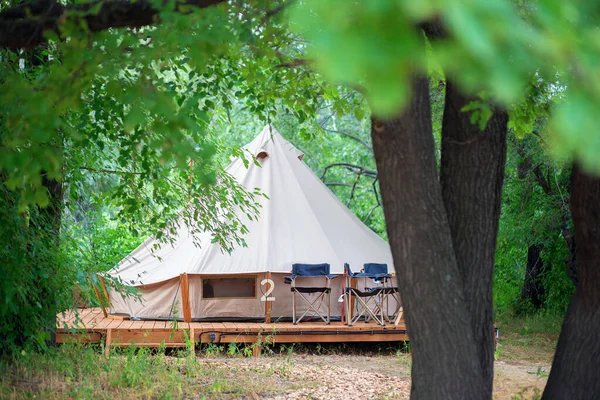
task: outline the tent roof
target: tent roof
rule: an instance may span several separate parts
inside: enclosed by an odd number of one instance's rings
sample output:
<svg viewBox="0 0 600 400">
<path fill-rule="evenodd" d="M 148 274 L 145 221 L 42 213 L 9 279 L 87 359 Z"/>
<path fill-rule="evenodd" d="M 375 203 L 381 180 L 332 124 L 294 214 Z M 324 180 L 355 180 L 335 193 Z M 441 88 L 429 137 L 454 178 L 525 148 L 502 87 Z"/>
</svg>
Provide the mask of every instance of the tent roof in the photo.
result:
<svg viewBox="0 0 600 400">
<path fill-rule="evenodd" d="M 271 126 L 267 126 L 254 140 L 244 147 L 260 161 L 260 167 L 251 162 L 247 169 L 241 159 L 235 159 L 225 170 L 247 189 L 259 188 L 269 197 L 258 199 L 262 206 L 258 221 L 244 221 L 249 231 L 244 237 L 248 247 L 237 247 L 229 254 L 223 251 L 218 244 L 211 244 L 209 232 L 202 235 L 201 248 L 199 248 L 185 227 L 179 229 L 174 245 L 165 244 L 152 255 L 151 249 L 156 242 L 156 238 L 149 238 L 108 273 L 122 279 L 126 284 L 139 285 L 154 283 L 170 279 L 183 273 L 194 274 L 235 274 L 265 272 L 290 272 L 292 263 L 330 263 L 333 273 L 343 273 L 343 263 L 348 262 L 354 270 L 359 270 L 367 262 L 387 263 L 393 272 L 392 258 L 388 244 L 364 224 L 330 191 L 301 159 L 303 154 L 285 139 Z"/>
</svg>

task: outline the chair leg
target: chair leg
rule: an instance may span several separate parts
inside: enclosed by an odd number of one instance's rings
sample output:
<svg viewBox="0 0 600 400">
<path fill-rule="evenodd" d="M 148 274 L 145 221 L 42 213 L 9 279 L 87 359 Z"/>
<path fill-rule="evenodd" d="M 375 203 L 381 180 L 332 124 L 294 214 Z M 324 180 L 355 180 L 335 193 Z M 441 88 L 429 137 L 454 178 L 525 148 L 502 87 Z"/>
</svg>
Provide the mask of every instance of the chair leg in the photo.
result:
<svg viewBox="0 0 600 400">
<path fill-rule="evenodd" d="M 293 325 L 295 325 L 297 324 L 296 315 L 296 293 L 297 292 L 293 291 Z"/>
<path fill-rule="evenodd" d="M 380 298 L 380 317 L 381 325 L 384 326 L 385 326 L 384 312 L 384 299 L 383 294 Z"/>
<path fill-rule="evenodd" d="M 344 302 L 345 314 L 346 324 L 349 326 L 353 326 L 352 319 L 352 314 L 350 305 L 351 297 L 349 293 L 345 293 L 344 296 Z"/>
<path fill-rule="evenodd" d="M 403 316 L 403 307 L 400 307 L 398 313 L 398 314 L 395 321 L 394 320 L 394 325 L 398 325 L 400 321 Z"/>
<path fill-rule="evenodd" d="M 301 293 L 299 293 L 300 295 L 306 302 L 309 306 L 307 310 L 298 318 L 297 317 L 296 323 L 301 322 L 301 321 L 310 311 L 314 311 L 319 317 L 323 321 L 327 323 L 329 323 L 328 322 L 321 312 L 319 311 L 321 303 L 318 308 L 315 308 L 315 304 L 324 293 L 321 293 L 320 296 L 316 297 L 312 302 L 308 299 Z"/>
<path fill-rule="evenodd" d="M 389 322 L 395 324 L 393 325 L 397 325 L 399 321 L 403 314 L 402 309 L 402 302 L 400 297 L 397 292 L 395 293 L 391 293 L 390 295 L 396 304 L 395 311 L 391 314 L 391 318 L 388 319 Z M 389 308 L 388 310 L 388 315 L 389 313 Z"/>
<path fill-rule="evenodd" d="M 331 304 L 331 292 L 329 292 L 327 293 L 328 299 L 328 311 L 327 320 L 327 324 L 330 324 L 330 320 Z"/>
<path fill-rule="evenodd" d="M 379 325 L 384 326 L 384 321 L 379 319 L 378 315 L 375 313 L 377 312 L 376 308 L 371 309 L 370 304 L 372 301 L 375 302 L 375 308 L 377 305 L 374 298 L 370 297 L 364 300 L 359 296 L 356 297 L 357 303 L 357 313 L 351 322 L 353 323 L 358 321 L 361 316 L 365 316 L 365 323 L 371 318 Z"/>
</svg>

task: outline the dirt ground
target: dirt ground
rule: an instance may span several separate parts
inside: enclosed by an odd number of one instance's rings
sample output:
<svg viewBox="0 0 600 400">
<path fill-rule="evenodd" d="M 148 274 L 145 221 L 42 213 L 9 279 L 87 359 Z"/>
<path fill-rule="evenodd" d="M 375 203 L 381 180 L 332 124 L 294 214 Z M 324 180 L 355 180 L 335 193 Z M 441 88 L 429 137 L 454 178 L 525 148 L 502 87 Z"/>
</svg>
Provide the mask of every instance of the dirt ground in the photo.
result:
<svg viewBox="0 0 600 400">
<path fill-rule="evenodd" d="M 256 371 L 261 370 L 274 372 L 275 379 L 265 379 L 264 384 L 269 387 L 263 388 L 260 395 L 251 395 L 255 399 L 283 400 L 292 399 L 408 399 L 410 392 L 410 355 L 406 354 L 375 356 L 337 355 L 315 355 L 293 354 L 282 358 L 272 357 L 241 359 L 216 358 L 203 360 L 209 367 L 221 369 Z M 495 368 L 494 399 L 531 399 L 540 394 L 546 382 L 550 364 L 518 361 L 496 361 Z"/>
<path fill-rule="evenodd" d="M 0 399 L 42 398 L 46 399 L 155 399 L 159 398 L 280 400 L 295 399 L 409 399 L 411 383 L 411 362 L 410 345 L 396 343 L 312 344 L 298 344 L 263 346 L 261 357 L 251 357 L 254 347 L 232 344 L 226 345 L 209 344 L 196 347 L 194 353 L 187 349 L 160 351 L 135 347 L 119 349 L 106 358 L 101 348 L 78 344 L 66 345 L 47 353 L 24 352 L 12 361 L 0 360 Z M 497 344 L 495 355 L 494 399 L 509 400 L 539 399 L 547 380 L 558 336 L 558 329 L 529 320 L 523 319 L 506 326 Z"/>
</svg>

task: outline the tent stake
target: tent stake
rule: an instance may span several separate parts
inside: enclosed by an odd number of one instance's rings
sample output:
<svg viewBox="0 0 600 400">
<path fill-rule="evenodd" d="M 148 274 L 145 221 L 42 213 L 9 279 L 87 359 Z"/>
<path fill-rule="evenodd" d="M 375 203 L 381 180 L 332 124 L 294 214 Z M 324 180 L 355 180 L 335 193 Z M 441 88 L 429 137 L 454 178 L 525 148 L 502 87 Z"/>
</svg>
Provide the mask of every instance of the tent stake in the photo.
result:
<svg viewBox="0 0 600 400">
<path fill-rule="evenodd" d="M 180 275 L 181 296 L 182 300 L 182 305 L 184 322 L 191 322 L 191 308 L 189 296 L 189 282 L 188 275 L 184 273 Z"/>
</svg>

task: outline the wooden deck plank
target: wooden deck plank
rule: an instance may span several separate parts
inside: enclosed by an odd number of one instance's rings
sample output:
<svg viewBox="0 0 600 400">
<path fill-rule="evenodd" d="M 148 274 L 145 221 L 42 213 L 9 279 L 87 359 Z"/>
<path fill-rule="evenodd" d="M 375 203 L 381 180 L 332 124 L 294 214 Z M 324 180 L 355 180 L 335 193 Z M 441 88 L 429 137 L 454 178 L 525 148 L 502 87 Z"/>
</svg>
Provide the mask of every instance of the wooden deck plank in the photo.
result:
<svg viewBox="0 0 600 400">
<path fill-rule="evenodd" d="M 71 315 L 73 317 L 69 319 L 68 323 L 72 324 L 73 323 L 78 319 L 80 320 L 86 315 L 93 312 L 91 311 L 94 309 L 88 308 L 84 309 L 77 309 L 75 313 L 74 311 Z"/>
<path fill-rule="evenodd" d="M 61 323 L 69 323 L 73 321 L 75 319 L 76 315 L 76 311 L 72 310 L 66 310 L 63 316 L 63 313 L 58 314 L 57 318 L 57 322 Z"/>
<path fill-rule="evenodd" d="M 192 322 L 188 324 L 191 330 L 192 329 L 193 329 L 197 331 L 197 335 L 199 332 L 211 330 L 213 329 L 211 324 L 210 323 L 202 322 Z"/>
<path fill-rule="evenodd" d="M 142 329 L 143 326 L 145 321 L 141 321 L 137 320 L 138 321 L 131 321 L 133 322 L 129 329 Z"/>
<path fill-rule="evenodd" d="M 128 320 L 124 320 L 122 324 L 120 326 L 119 324 L 119 329 L 124 330 L 130 329 L 130 328 L 133 324 L 136 321 Z"/>
<path fill-rule="evenodd" d="M 227 332 L 228 330 L 222 322 L 213 322 L 212 325 L 214 330 L 216 331 L 223 332 Z"/>
<path fill-rule="evenodd" d="M 99 335 L 104 331 L 104 337 L 110 332 L 112 346 L 125 346 L 132 342 L 139 346 L 156 347 L 162 342 L 168 347 L 185 347 L 185 335 L 193 329 L 196 340 L 200 339 L 205 343 L 213 340 L 223 343 L 253 343 L 257 341 L 259 333 L 262 338 L 268 337 L 276 343 L 313 342 L 383 342 L 408 340 L 405 324 L 402 319 L 398 325 L 389 324 L 382 326 L 372 323 L 357 322 L 354 326 L 348 326 L 338 321 L 332 322 L 329 326 L 321 321 L 308 321 L 294 325 L 290 322 L 275 322 L 270 324 L 263 322 L 178 322 L 174 331 L 172 321 L 137 321 L 105 318 L 100 309 L 86 309 L 81 312 L 82 323 L 86 324 L 82 332 L 74 335 L 58 326 L 61 342 L 72 340 L 87 342 L 99 342 L 103 337 Z M 58 318 L 58 324 L 64 320 L 70 328 L 75 322 L 74 313 Z M 211 332 L 217 336 L 211 339 Z"/>
<path fill-rule="evenodd" d="M 97 313 L 95 317 L 86 325 L 86 328 L 91 329 L 107 329 L 107 327 L 111 322 L 116 320 L 106 318 L 104 317 L 103 313 L 99 312 L 101 313 Z"/>
<path fill-rule="evenodd" d="M 107 325 L 106 329 L 118 329 L 119 326 L 123 324 L 123 320 L 121 320 L 111 319 L 111 322 Z"/>
<path fill-rule="evenodd" d="M 269 329 L 271 330 L 276 329 L 274 330 L 283 331 L 289 331 L 294 329 L 294 325 L 290 322 L 289 323 L 285 322 L 279 322 L 281 323 L 271 324 L 274 326 Z"/>
<path fill-rule="evenodd" d="M 88 311 L 83 313 L 80 315 L 78 324 L 74 325 L 75 328 L 86 328 L 89 323 L 96 317 L 100 314 L 101 314 L 101 311 L 97 311 L 100 309 L 88 309 Z"/>
<path fill-rule="evenodd" d="M 154 329 L 163 329 L 170 328 L 171 326 L 171 321 L 156 321 L 154 325 Z"/>
<path fill-rule="evenodd" d="M 157 321 L 148 320 L 144 320 L 146 321 L 143 321 L 142 329 L 153 329 L 156 322 Z"/>
<path fill-rule="evenodd" d="M 228 331 L 235 331 L 236 329 L 236 325 L 234 323 L 230 322 L 223 322 L 224 328 Z"/>
<path fill-rule="evenodd" d="M 250 331 L 251 328 L 250 327 L 248 323 L 242 322 L 235 322 L 235 324 L 238 330 L 241 331 Z"/>
<path fill-rule="evenodd" d="M 178 330 L 189 330 L 190 328 L 190 323 L 188 322 L 178 322 L 177 327 Z M 167 328 L 172 330 L 173 326 L 172 324 L 171 324 L 167 324 Z"/>
<path fill-rule="evenodd" d="M 111 320 L 105 318 L 102 312 L 98 312 L 92 311 L 82 316 L 81 320 L 78 326 L 81 329 L 94 329 L 100 325 L 104 325 L 108 324 Z"/>
<path fill-rule="evenodd" d="M 198 331 L 202 330 L 202 323 L 198 322 L 191 322 L 187 324 L 189 325 L 189 327 L 193 329 L 197 329 Z"/>
</svg>

